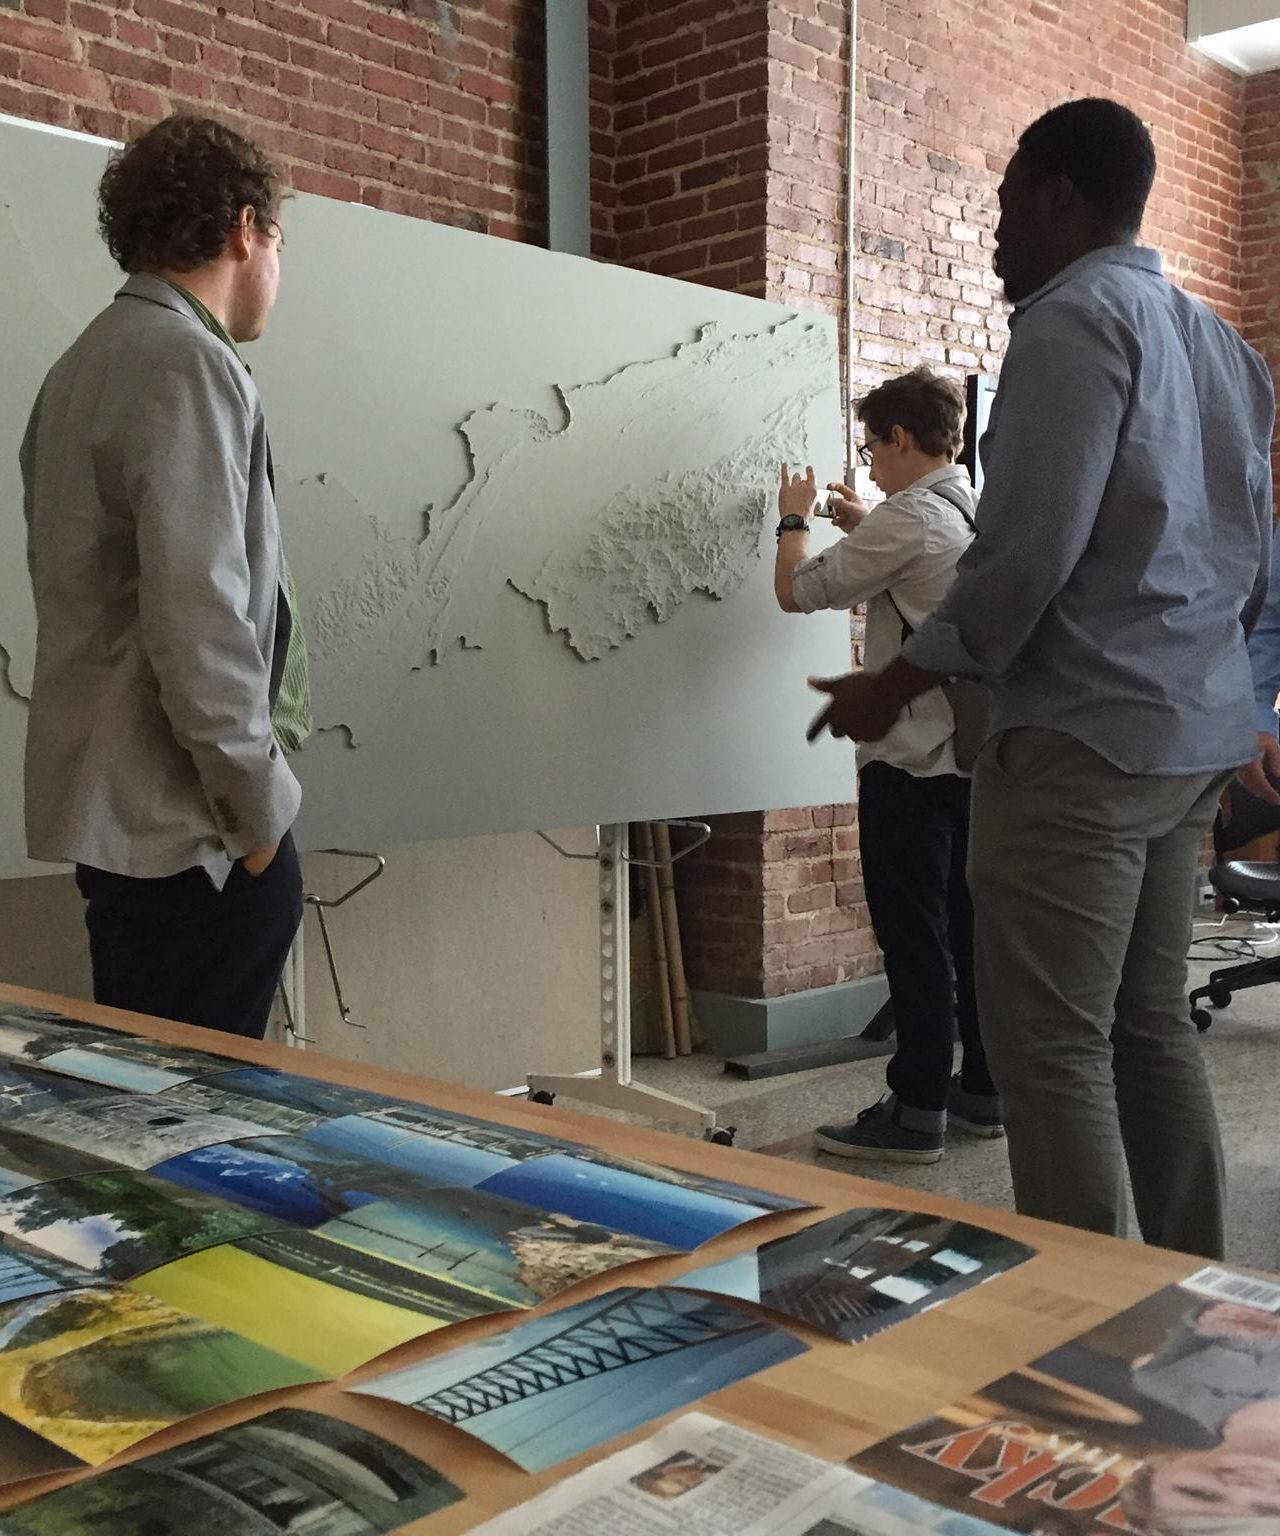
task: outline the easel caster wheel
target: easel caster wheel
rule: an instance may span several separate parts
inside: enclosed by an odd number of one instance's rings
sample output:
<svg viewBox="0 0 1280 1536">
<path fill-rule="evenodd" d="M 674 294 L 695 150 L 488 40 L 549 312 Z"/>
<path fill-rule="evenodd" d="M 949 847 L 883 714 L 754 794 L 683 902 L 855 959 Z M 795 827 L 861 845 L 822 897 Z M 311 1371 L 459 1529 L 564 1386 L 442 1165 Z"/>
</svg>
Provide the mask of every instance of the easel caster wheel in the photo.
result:
<svg viewBox="0 0 1280 1536">
<path fill-rule="evenodd" d="M 1197 1008 L 1192 1011 L 1191 1020 L 1199 1032 L 1206 1032 L 1212 1024 L 1212 1015 L 1208 1010 Z"/>
<path fill-rule="evenodd" d="M 546 1105 L 553 1105 L 555 1101 L 555 1094 L 544 1090 L 539 1090 L 530 1094 L 529 1098 L 529 1102 Z"/>
<path fill-rule="evenodd" d="M 713 1144 L 719 1145 L 730 1146 L 734 1144 L 736 1133 L 736 1126 L 714 1128 L 706 1132 L 706 1140 Z"/>
<path fill-rule="evenodd" d="M 1232 993 L 1224 986 L 1218 985 L 1210 988 L 1209 999 L 1215 1009 L 1225 1009 L 1230 1006 L 1232 999 Z"/>
</svg>

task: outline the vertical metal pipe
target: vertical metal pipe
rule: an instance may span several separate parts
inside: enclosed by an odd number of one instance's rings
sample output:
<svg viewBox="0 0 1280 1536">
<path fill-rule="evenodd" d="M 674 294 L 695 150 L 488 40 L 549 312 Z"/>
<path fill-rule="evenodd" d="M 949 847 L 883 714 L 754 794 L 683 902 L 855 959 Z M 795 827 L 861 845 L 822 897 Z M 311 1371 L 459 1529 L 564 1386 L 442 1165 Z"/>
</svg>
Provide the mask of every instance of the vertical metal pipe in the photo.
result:
<svg viewBox="0 0 1280 1536">
<path fill-rule="evenodd" d="M 849 0 L 849 73 L 847 127 L 847 160 L 845 242 L 845 293 L 844 298 L 846 394 L 846 472 L 852 485 L 855 464 L 854 429 L 854 372 L 856 341 L 856 290 L 855 271 L 857 228 L 857 120 L 858 0 Z"/>
<path fill-rule="evenodd" d="M 552 250 L 583 256 L 591 255 L 590 178 L 590 92 L 588 0 L 547 0 L 545 11 L 548 244 Z"/>
</svg>

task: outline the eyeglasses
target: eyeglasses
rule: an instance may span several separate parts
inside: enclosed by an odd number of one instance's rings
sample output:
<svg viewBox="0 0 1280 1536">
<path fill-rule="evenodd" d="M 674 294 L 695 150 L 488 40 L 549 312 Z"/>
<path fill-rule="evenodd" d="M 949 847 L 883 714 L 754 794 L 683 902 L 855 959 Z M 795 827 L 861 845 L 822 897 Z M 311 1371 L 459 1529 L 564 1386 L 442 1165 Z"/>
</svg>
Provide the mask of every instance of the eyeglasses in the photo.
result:
<svg viewBox="0 0 1280 1536">
<path fill-rule="evenodd" d="M 874 448 L 880 439 L 870 437 L 857 449 L 857 455 L 860 462 L 864 467 L 872 467 Z"/>
</svg>

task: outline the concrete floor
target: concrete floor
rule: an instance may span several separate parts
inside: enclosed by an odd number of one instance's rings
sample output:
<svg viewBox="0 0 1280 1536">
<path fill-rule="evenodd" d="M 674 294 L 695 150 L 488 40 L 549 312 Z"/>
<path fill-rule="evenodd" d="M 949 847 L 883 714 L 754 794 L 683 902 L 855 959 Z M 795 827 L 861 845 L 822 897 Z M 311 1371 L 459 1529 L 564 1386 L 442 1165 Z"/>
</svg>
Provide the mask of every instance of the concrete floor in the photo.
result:
<svg viewBox="0 0 1280 1536">
<path fill-rule="evenodd" d="M 862 1175 L 1008 1209 L 1012 1200 L 1004 1143 L 954 1136 L 942 1161 L 928 1166 L 844 1162 L 813 1150 L 810 1132 L 817 1123 L 850 1118 L 883 1092 L 884 1058 L 754 1082 L 726 1076 L 718 1059 L 696 1056 L 671 1062 L 641 1057 L 634 1064 L 635 1079 L 715 1109 L 720 1124 L 736 1125 L 738 1145 L 798 1161 L 854 1171 Z M 1275 1108 L 1280 1095 L 1280 983 L 1238 995 L 1202 1038 L 1216 1094 L 1226 1150 L 1230 1196 L 1228 1256 L 1234 1263 L 1280 1271 L 1280 1134 Z M 1252 936 L 1277 954 L 1274 931 L 1238 921 L 1221 929 L 1222 935 Z M 1236 957 L 1217 956 L 1212 962 L 1191 965 L 1194 986 L 1213 968 L 1236 963 Z M 1198 936 L 1211 931 L 1206 925 L 1197 925 Z"/>
</svg>

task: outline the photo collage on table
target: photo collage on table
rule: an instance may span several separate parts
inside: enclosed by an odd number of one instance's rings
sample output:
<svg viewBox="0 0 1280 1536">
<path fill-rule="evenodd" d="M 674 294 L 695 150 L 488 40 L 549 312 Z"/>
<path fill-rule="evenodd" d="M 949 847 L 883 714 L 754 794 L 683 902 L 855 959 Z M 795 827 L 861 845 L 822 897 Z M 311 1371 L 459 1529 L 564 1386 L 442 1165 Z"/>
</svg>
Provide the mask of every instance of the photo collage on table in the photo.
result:
<svg viewBox="0 0 1280 1536">
<path fill-rule="evenodd" d="M 806 1209 L 805 1203 L 404 1099 L 149 1041 L 11 1006 L 0 1010 L 0 1483 L 102 1463 L 189 1416 L 271 1390 L 336 1379 L 399 1346 L 468 1319 L 530 1311 L 591 1277 L 685 1252 L 768 1214 Z M 807 1351 L 802 1339 L 758 1314 L 762 1308 L 851 1344 L 1025 1261 L 1031 1249 L 966 1223 L 897 1210 L 850 1210 L 664 1285 L 610 1290 L 346 1389 L 407 1406 L 469 1433 L 533 1473 Z M 317 1501 L 316 1528 L 381 1531 L 457 1494 L 429 1468 L 390 1480 L 401 1503 L 375 1500 L 353 1525 L 344 1500 L 402 1454 L 337 1421 L 285 1409 L 36 1498 L 0 1517 L 0 1534 L 68 1529 L 168 1531 L 174 1479 L 210 1490 L 206 1530 L 258 1530 L 249 1512 L 257 1487 L 287 1501 L 303 1482 Z M 231 1526 L 212 1513 L 224 1479 L 245 1503 Z M 308 1422 L 294 1434 L 271 1424 L 293 1413 Z M 266 1456 L 284 1437 L 290 1455 Z"/>
<path fill-rule="evenodd" d="M 94 1466 L 189 1415 L 262 1392 L 337 1377 L 408 1341 L 471 1318 L 530 1309 L 583 1280 L 648 1259 L 684 1252 L 740 1224 L 804 1203 L 644 1163 L 616 1159 L 555 1137 L 510 1128 L 421 1104 L 127 1035 L 37 1009 L 0 1005 L 0 1484 L 80 1465 Z M 150 1498 L 129 1484 L 122 1499 Z"/>
</svg>

